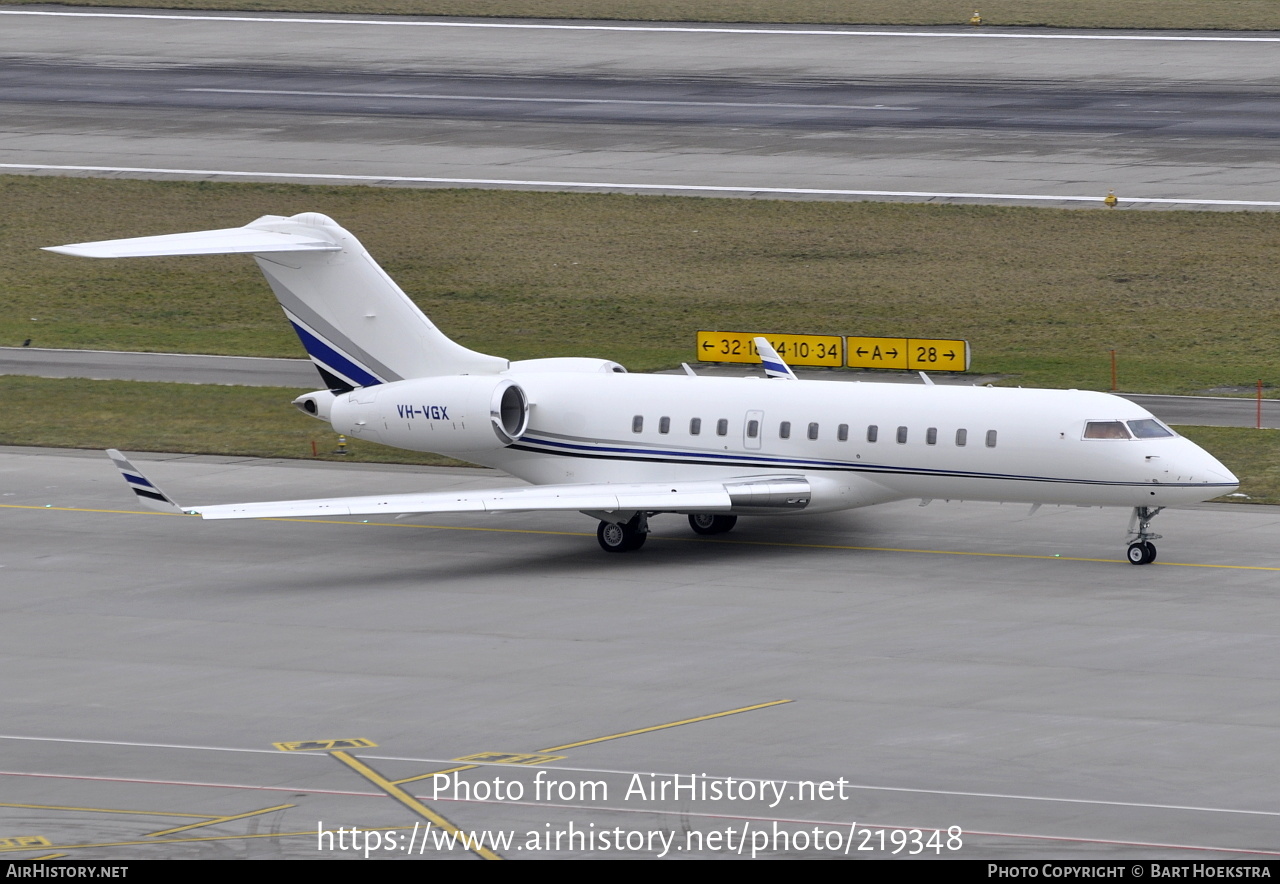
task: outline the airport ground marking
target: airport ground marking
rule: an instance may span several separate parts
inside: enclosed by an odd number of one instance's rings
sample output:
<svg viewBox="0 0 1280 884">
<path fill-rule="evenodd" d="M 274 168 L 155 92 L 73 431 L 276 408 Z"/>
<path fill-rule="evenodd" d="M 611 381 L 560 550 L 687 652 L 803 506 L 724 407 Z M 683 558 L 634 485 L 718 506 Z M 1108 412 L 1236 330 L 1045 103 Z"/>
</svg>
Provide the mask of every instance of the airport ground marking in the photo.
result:
<svg viewBox="0 0 1280 884">
<path fill-rule="evenodd" d="M 1123 840 L 977 830 L 965 830 L 965 836 L 1033 840 L 1081 844 L 1100 844 L 1123 847 L 1154 848 L 1267 856 L 1280 856 L 1280 851 L 1256 849 Z M 311 836 L 317 835 L 314 830 L 298 832 L 270 833 L 179 838 L 148 841 L 128 841 L 57 845 L 55 850 L 94 849 L 129 846 L 135 846 Z M 685 812 L 686 816 L 713 819 L 727 819 L 772 822 L 774 818 L 736 816 Z M 923 831 L 946 831 L 927 826 L 861 823 L 860 828 L 883 829 L 919 829 Z M 777 822 L 801 825 L 825 825 L 833 827 L 848 826 L 847 821 L 837 821 L 777 819 Z M 360 829 L 360 831 L 398 831 L 411 828 L 407 826 L 392 826 Z M 618 812 L 645 813 L 660 813 L 658 811 L 618 808 Z M 34 859 L 56 858 L 61 855 L 51 855 Z M 8 849 L 0 848 L 0 852 L 13 852 Z"/>
<path fill-rule="evenodd" d="M 458 827 L 395 783 L 387 779 L 367 764 L 343 750 L 334 750 L 328 754 L 346 765 L 366 779 L 385 791 L 388 795 L 431 823 L 451 834 L 464 838 L 464 843 L 470 843 Z M 468 848 L 474 853 L 486 860 L 501 860 L 502 856 L 478 843 Z"/>
<path fill-rule="evenodd" d="M 294 786 L 290 787 L 247 784 L 189 781 L 123 777 L 112 777 L 78 774 L 59 774 L 35 772 L 0 771 L 0 776 L 78 780 L 93 782 L 108 782 L 153 785 L 267 791 L 376 798 L 386 797 L 384 792 L 360 792 L 352 790 L 318 789 L 310 787 Z"/>
<path fill-rule="evenodd" d="M 1120 846 L 1149 847 L 1256 855 L 1280 856 L 1280 852 L 1246 848 L 1178 844 L 992 831 L 968 830 L 967 834 L 976 836 L 1075 843 L 1094 843 Z M 988 793 L 976 793 L 855 785 L 851 788 L 890 791 L 915 792 L 934 794 L 1018 799 L 1165 809 L 1277 816 L 1280 812 L 1236 810 L 1229 809 L 1056 798 Z M 273 833 L 167 839 L 160 841 L 132 841 L 92 844 L 60 845 L 55 849 L 97 848 L 104 847 L 268 837 L 290 837 L 314 834 L 313 832 Z M 690 811 L 684 815 L 698 818 L 743 820 L 797 824 L 840 826 L 844 822 L 795 818 L 716 814 Z M 636 814 L 664 814 L 670 811 L 559 804 L 534 804 L 527 802 L 513 802 L 525 806 L 552 807 L 567 809 L 583 809 Z M 864 823 L 863 828 L 880 829 L 932 829 L 916 825 Z M 368 828 L 362 831 L 396 831 L 409 826 Z M 476 801 L 482 805 L 495 802 Z M 594 770 L 593 772 L 619 772 L 615 771 Z"/>
<path fill-rule="evenodd" d="M 675 727 L 719 718 L 793 702 L 793 700 L 782 699 L 681 720 L 569 743 L 539 750 L 540 753 L 550 753 L 575 748 Z M 427 779 L 434 776 L 472 770 L 482 766 L 481 764 L 471 764 L 432 772 L 394 781 L 395 786 Z M 559 760 L 564 756 L 546 756 L 547 760 Z M 545 762 L 522 762 L 530 764 L 540 764 Z"/>
<path fill-rule="evenodd" d="M 1062 202 L 1103 204 L 1107 197 L 1079 195 L 1018 194 L 784 187 L 764 185 L 712 185 L 661 183 L 564 181 L 533 179 L 463 178 L 356 174 L 127 167 L 0 163 L 0 169 L 63 172 L 80 172 L 238 178 L 254 180 L 300 180 L 346 182 L 364 184 L 408 184 L 526 188 L 542 187 L 560 190 L 626 191 L 795 196 L 874 197 L 921 199 L 970 199 L 1025 202 Z M 1146 197 L 1118 197 L 1118 203 L 1133 205 L 1179 205 L 1274 208 L 1280 208 L 1280 201 Z"/>
<path fill-rule="evenodd" d="M 28 850 L 53 847 L 52 843 L 45 836 L 13 836 L 0 839 L 0 851 L 19 850 Z"/>
<path fill-rule="evenodd" d="M 341 749 L 376 748 L 377 744 L 370 740 L 363 738 L 345 738 L 339 739 L 277 742 L 272 744 L 278 751 L 331 751 Z"/>
<path fill-rule="evenodd" d="M 1280 811 L 1267 811 L 1062 798 L 1010 794 L 949 791 L 851 784 L 850 788 L 878 791 L 892 791 L 955 796 L 1057 802 L 1251 815 L 1280 816 Z M 967 834 L 978 836 L 1078 843 L 1095 843 L 1121 846 L 1150 847 L 1257 855 L 1280 856 L 1280 852 L 1257 849 L 1084 838 L 1027 833 L 968 830 Z M 290 837 L 315 834 L 303 832 L 196 837 L 55 846 L 58 850 L 269 837 Z M 688 816 L 721 819 L 741 819 L 799 824 L 840 825 L 846 824 L 820 820 L 743 816 L 689 812 Z M 531 806 L 633 813 L 667 813 L 667 811 L 554 804 L 550 805 L 515 802 Z M 381 798 L 381 793 L 336 792 L 331 790 L 253 786 L 227 786 L 234 788 L 269 789 L 280 791 L 305 791 Z M 165 781 L 144 781 L 48 774 L 11 774 L 77 779 L 89 779 L 170 784 Z M 197 816 L 172 812 L 119 811 L 93 808 L 65 808 L 108 812 Z M 865 828 L 925 828 L 920 826 L 863 823 Z M 405 825 L 367 829 L 367 831 L 393 831 L 409 828 Z M 627 773 L 623 771 L 573 768 L 598 773 Z M 226 784 L 177 783 L 181 785 L 217 786 Z M 1 853 L 33 849 L 28 847 L 4 849 Z M 399 758 L 390 760 L 427 761 L 432 759 Z M 5 806 L 47 807 L 40 805 L 0 805 Z"/>
<path fill-rule="evenodd" d="M 165 811 L 143 811 L 135 810 L 86 807 L 12 803 L 0 803 L 0 807 L 9 807 L 23 809 L 70 811 L 79 812 L 102 813 L 147 816 L 170 816 L 200 819 L 209 819 L 211 815 Z"/>
<path fill-rule="evenodd" d="M 556 760 L 563 760 L 565 756 L 545 755 L 522 753 L 508 753 L 482 752 L 452 760 L 462 762 L 471 762 L 454 767 L 393 781 L 397 786 L 422 780 L 439 775 L 446 775 L 476 769 L 488 765 L 537 765 Z M 500 758 L 521 758 L 530 760 L 497 760 Z"/>
<path fill-rule="evenodd" d="M 650 540 L 692 543 L 701 543 L 842 551 L 857 551 L 962 556 L 1095 563 L 1113 565 L 1130 564 L 1124 560 L 1039 554 L 1000 553 L 973 551 L 916 549 L 830 544 L 795 543 L 775 541 L 737 540 L 726 538 L 694 537 L 669 537 L 650 534 Z M 292 522 L 408 529 L 454 531 L 471 531 L 575 537 L 591 537 L 591 533 L 495 527 L 431 525 L 326 519 L 296 518 L 273 518 L 260 521 Z M 0 509 L 20 509 L 111 514 L 190 517 L 184 513 L 174 513 L 8 504 L 0 504 Z M 1158 561 L 1152 564 L 1157 567 L 1179 567 L 1270 572 L 1280 572 L 1280 566 L 1244 565 Z"/>
<path fill-rule="evenodd" d="M 130 840 L 126 841 L 51 845 L 56 850 L 94 849 L 114 847 L 160 845 L 171 844 L 205 842 L 309 836 L 315 838 L 317 831 L 313 829 L 305 831 L 274 833 L 256 833 L 232 835 L 185 837 L 148 840 Z M 388 827 L 363 828 L 358 831 L 396 831 L 412 828 L 409 826 L 392 826 Z M 0 852 L 15 852 L 14 848 L 0 848 Z"/>
<path fill-rule="evenodd" d="M 737 708 L 715 713 L 608 735 L 546 748 L 539 751 L 546 752 L 555 752 L 627 737 L 720 718 L 794 702 L 788 698 L 771 701 Z"/>
<path fill-rule="evenodd" d="M 55 17 L 123 19 L 152 19 L 170 21 L 195 21 L 245 23 L 269 23 L 293 25 L 325 25 L 552 31 L 585 31 L 708 34 L 736 34 L 762 36 L 819 37 L 864 37 L 1063 40 L 1136 41 L 1143 42 L 1222 42 L 1263 43 L 1280 42 L 1280 37 L 1216 35 L 1121 34 L 1055 34 L 977 30 L 852 30 L 835 24 L 828 28 L 768 26 L 609 24 L 592 23 L 437 21 L 382 19 L 278 17 L 266 15 L 212 15 L 195 13 L 83 12 L 32 10 L 0 10 L 0 14 Z"/>
<path fill-rule="evenodd" d="M 156 837 L 175 834 L 198 828 L 247 818 L 295 807 L 295 804 L 283 804 L 239 814 L 216 817 L 182 826 L 172 828 L 155 832 L 147 833 L 147 837 Z"/>
</svg>

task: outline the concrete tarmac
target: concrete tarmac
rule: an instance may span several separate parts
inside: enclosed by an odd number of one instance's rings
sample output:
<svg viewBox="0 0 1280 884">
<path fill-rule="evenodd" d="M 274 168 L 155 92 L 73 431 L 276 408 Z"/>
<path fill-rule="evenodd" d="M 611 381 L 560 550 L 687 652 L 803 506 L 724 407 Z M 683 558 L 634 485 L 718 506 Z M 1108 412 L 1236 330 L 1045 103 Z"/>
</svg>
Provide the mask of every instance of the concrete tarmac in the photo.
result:
<svg viewBox="0 0 1280 884">
<path fill-rule="evenodd" d="M 597 549 L 590 520 L 576 515 L 201 523 L 196 518 L 140 512 L 107 458 L 95 452 L 0 449 L 0 656 L 7 676 L 0 694 L 0 820 L 25 842 L 0 846 L 9 857 L 63 854 L 72 859 L 203 857 L 357 858 L 319 830 L 385 827 L 373 856 L 467 856 L 422 840 L 427 823 L 515 836 L 496 851 L 507 857 L 732 856 L 739 838 L 746 856 L 838 856 L 854 822 L 853 856 L 886 856 L 898 827 L 938 830 L 937 855 L 985 859 L 1256 859 L 1276 856 L 1275 746 L 1280 739 L 1277 509 L 1209 505 L 1161 513 L 1160 563 L 1138 568 L 1123 562 L 1124 511 L 964 504 L 895 504 L 831 516 L 744 520 L 725 538 L 696 538 L 679 517 L 654 518 L 655 536 L 636 554 L 608 555 Z M 140 454 L 137 464 L 178 499 L 202 502 L 503 485 L 510 479 L 487 472 Z M 675 774 L 721 792 L 654 793 Z M 636 847 L 610 852 L 597 837 L 606 830 Z M 522 798 L 494 794 L 495 780 L 521 783 Z"/>
<path fill-rule="evenodd" d="M 330 181 L 416 186 L 456 185 L 768 196 L 983 201 L 992 195 L 1043 205 L 1094 205 L 1113 189 L 1125 205 L 1239 208 L 1280 208 L 1280 167 L 1274 150 L 1280 77 L 1272 61 L 1279 36 L 1269 34 L 1077 32 L 1043 30 L 725 27 L 304 16 L 79 12 L 0 7 L 8 39 L 0 53 L 5 110 L 0 128 L 0 168 L 30 172 L 222 179 Z"/>
</svg>

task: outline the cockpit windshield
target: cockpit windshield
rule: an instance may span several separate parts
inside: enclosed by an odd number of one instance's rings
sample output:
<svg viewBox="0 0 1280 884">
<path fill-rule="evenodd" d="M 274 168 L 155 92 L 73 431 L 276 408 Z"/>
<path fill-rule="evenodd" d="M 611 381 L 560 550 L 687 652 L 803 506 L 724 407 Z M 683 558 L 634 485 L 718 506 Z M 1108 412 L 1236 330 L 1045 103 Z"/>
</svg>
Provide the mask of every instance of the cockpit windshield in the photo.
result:
<svg viewBox="0 0 1280 884">
<path fill-rule="evenodd" d="M 1134 436 L 1141 439 L 1171 437 L 1176 435 L 1173 431 L 1156 419 L 1128 420 L 1128 425 Z"/>
<path fill-rule="evenodd" d="M 1146 439 L 1172 437 L 1177 436 L 1171 429 L 1156 419 L 1141 419 L 1126 421 L 1115 420 L 1107 421 L 1087 421 L 1084 434 L 1084 439 Z"/>
<path fill-rule="evenodd" d="M 1124 422 L 1117 420 L 1112 421 L 1087 421 L 1084 435 L 1084 439 L 1132 439 Z"/>
</svg>

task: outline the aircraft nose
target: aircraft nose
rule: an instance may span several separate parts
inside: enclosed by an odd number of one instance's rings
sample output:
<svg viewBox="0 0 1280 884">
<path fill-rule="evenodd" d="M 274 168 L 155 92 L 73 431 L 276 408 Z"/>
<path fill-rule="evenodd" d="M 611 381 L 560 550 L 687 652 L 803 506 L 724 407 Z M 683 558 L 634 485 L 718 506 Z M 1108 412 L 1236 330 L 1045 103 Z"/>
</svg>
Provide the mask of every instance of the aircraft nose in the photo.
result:
<svg viewBox="0 0 1280 884">
<path fill-rule="evenodd" d="M 1239 485 L 1239 479 L 1229 469 L 1213 456 L 1202 449 L 1198 449 L 1198 455 L 1189 466 L 1192 475 L 1196 477 L 1203 477 L 1204 482 L 1214 484 L 1225 484 L 1235 486 L 1229 490 L 1234 491 Z M 1224 489 L 1222 493 L 1227 493 L 1229 489 Z"/>
</svg>

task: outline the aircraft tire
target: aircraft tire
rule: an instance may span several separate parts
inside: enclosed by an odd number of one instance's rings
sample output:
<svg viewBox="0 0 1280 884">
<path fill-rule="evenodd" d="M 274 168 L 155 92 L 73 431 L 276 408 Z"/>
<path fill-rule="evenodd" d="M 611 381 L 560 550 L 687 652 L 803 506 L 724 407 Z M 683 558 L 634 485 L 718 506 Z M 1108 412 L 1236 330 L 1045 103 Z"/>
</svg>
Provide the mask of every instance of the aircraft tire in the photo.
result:
<svg viewBox="0 0 1280 884">
<path fill-rule="evenodd" d="M 628 551 L 630 538 L 624 524 L 605 521 L 600 521 L 597 531 L 597 539 L 602 549 L 607 552 L 616 553 Z"/>
<path fill-rule="evenodd" d="M 606 521 L 600 521 L 597 530 L 597 539 L 602 549 L 607 552 L 614 553 L 627 552 L 637 550 L 643 546 L 647 538 L 647 533 L 638 529 L 638 520 L 634 519 L 626 523 L 618 523 Z"/>
<path fill-rule="evenodd" d="M 1135 542 L 1128 547 L 1127 556 L 1130 563 L 1136 565 L 1144 565 L 1154 561 L 1155 555 L 1155 549 L 1153 545 L 1148 542 Z"/>
<path fill-rule="evenodd" d="M 704 514 L 693 514 L 689 516 L 689 524 L 695 533 L 702 535 L 713 535 L 728 532 L 736 525 L 737 516 L 731 516 Z"/>
</svg>

